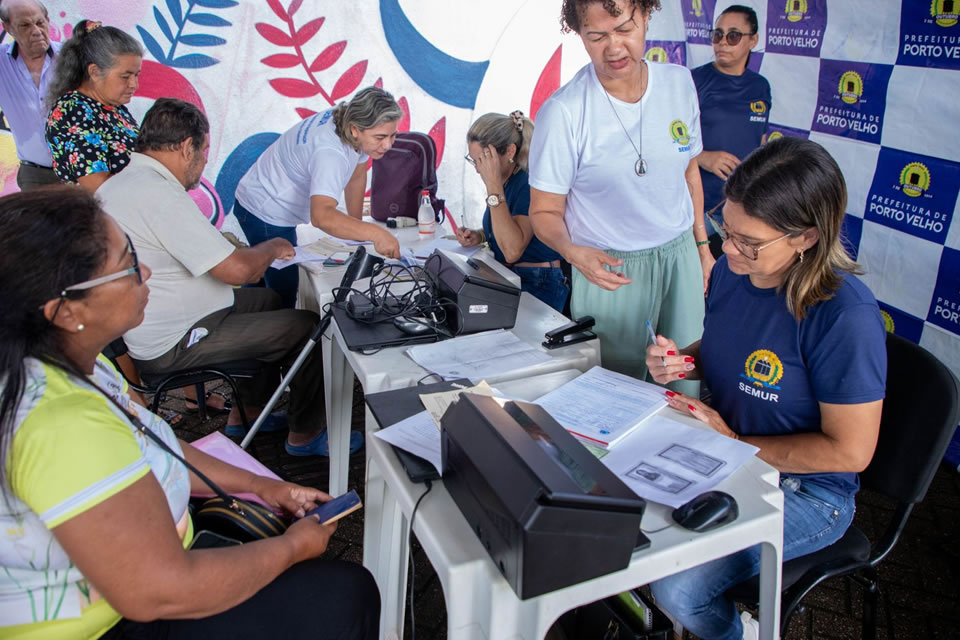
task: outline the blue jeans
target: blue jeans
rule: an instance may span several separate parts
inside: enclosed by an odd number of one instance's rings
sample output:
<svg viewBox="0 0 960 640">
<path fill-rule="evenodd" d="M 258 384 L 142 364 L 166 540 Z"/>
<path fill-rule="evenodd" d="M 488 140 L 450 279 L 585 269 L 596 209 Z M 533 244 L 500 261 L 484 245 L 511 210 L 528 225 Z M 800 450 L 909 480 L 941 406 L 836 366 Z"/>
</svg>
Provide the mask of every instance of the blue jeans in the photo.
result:
<svg viewBox="0 0 960 640">
<path fill-rule="evenodd" d="M 513 271 L 521 278 L 521 290 L 529 293 L 558 311 L 563 311 L 570 289 L 560 268 L 550 267 L 513 267 Z"/>
<path fill-rule="evenodd" d="M 741 640 L 743 631 L 735 604 L 724 595 L 727 589 L 759 573 L 761 551 L 758 545 L 651 583 L 650 587 L 659 605 L 668 611 L 687 629 L 704 640 Z M 780 486 L 784 495 L 784 526 L 783 557 L 784 561 L 812 553 L 837 541 L 851 524 L 855 509 L 854 496 L 837 493 L 828 487 L 787 475 L 781 477 Z"/>
<path fill-rule="evenodd" d="M 252 246 L 273 238 L 279 237 L 288 240 L 292 245 L 297 246 L 296 227 L 284 227 L 272 225 L 261 220 L 253 213 L 242 206 L 239 201 L 235 201 L 234 208 L 234 214 L 247 239 L 248 243 Z M 279 270 L 268 268 L 263 276 L 267 287 L 275 291 L 280 295 L 283 308 L 294 308 L 296 304 L 299 282 L 299 268 L 294 266 Z"/>
</svg>

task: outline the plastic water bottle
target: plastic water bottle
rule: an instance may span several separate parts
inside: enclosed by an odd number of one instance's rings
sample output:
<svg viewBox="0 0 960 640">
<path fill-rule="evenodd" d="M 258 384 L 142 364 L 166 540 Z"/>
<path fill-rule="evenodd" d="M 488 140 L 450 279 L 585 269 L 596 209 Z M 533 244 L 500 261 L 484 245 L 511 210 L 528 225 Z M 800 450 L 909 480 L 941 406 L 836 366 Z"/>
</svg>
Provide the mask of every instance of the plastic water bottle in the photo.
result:
<svg viewBox="0 0 960 640">
<path fill-rule="evenodd" d="M 435 233 L 435 213 L 431 203 L 430 195 L 428 190 L 421 191 L 421 201 L 418 210 L 417 218 L 419 229 L 419 233 L 422 238 L 430 236 Z"/>
</svg>

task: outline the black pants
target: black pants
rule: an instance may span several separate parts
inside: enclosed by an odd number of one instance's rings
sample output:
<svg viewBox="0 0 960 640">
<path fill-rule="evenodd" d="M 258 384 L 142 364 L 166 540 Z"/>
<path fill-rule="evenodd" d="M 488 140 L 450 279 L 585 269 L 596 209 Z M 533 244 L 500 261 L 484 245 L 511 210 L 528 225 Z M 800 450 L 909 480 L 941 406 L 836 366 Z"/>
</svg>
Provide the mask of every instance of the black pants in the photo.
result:
<svg viewBox="0 0 960 640">
<path fill-rule="evenodd" d="M 356 563 L 318 558 L 293 566 L 245 602 L 220 614 L 196 620 L 165 620 L 143 623 L 123 619 L 103 636 L 100 640 L 217 640 L 221 638 L 233 640 L 280 638 L 287 640 L 375 640 L 379 633 L 380 597 L 376 584 L 368 571 Z"/>
<path fill-rule="evenodd" d="M 233 360 L 252 359 L 286 368 L 295 361 L 320 318 L 312 311 L 281 308 L 280 295 L 269 289 L 254 287 L 234 290 L 235 304 L 205 317 L 197 322 L 170 351 L 153 360 L 135 361 L 141 373 L 156 375 L 177 370 Z M 312 352 L 290 384 L 290 399 L 288 407 L 288 421 L 291 432 L 311 434 L 323 426 L 325 417 L 322 360 L 319 347 Z M 280 381 L 280 372 L 273 366 L 267 367 L 257 376 L 249 380 L 239 379 L 238 384 L 245 406 L 264 406 Z M 197 328 L 207 329 L 208 335 L 192 346 L 188 346 L 190 333 Z"/>
</svg>

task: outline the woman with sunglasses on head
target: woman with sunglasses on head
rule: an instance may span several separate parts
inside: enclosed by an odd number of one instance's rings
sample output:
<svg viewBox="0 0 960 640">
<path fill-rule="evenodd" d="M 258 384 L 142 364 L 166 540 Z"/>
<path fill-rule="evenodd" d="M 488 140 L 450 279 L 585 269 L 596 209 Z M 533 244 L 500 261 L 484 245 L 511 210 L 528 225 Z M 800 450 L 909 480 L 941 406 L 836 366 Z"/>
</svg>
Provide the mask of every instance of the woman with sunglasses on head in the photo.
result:
<svg viewBox="0 0 960 640">
<path fill-rule="evenodd" d="M 253 492 L 267 504 L 297 516 L 330 497 L 318 490 L 257 476 L 214 459 L 178 439 L 170 427 L 157 416 L 130 401 L 122 378 L 99 353 L 106 345 L 142 321 L 148 295 L 149 267 L 139 264 L 130 241 L 85 189 L 53 186 L 0 198 L 0 297 L 5 303 L 0 319 L 0 576 L 0 636 L 38 638 L 320 638 L 375 638 L 378 632 L 379 596 L 370 574 L 357 564 L 321 559 L 336 525 L 321 526 L 313 516 L 297 520 L 280 536 L 229 548 L 186 550 L 194 536 L 188 501 L 191 491 L 205 491 L 207 487 L 165 448 L 181 456 L 229 493 Z"/>
<path fill-rule="evenodd" d="M 487 194 L 481 229 L 459 228 L 456 236 L 462 246 L 474 246 L 487 241 L 497 261 L 507 265 L 520 277 L 522 289 L 559 311 L 564 308 L 569 292 L 561 267 L 561 256 L 534 236 L 528 215 L 530 200 L 528 168 L 529 150 L 534 127 L 532 122 L 519 111 L 514 111 L 509 116 L 496 113 L 485 114 L 472 124 L 467 134 L 468 152 L 464 159 L 475 168 L 485 186 Z"/>
<path fill-rule="evenodd" d="M 667 400 L 674 409 L 694 417 L 720 433 L 758 447 L 758 456 L 779 471 L 784 498 L 783 561 L 809 554 L 838 541 L 852 521 L 859 473 L 870 463 L 877 441 L 886 381 L 885 326 L 873 294 L 855 275 L 860 269 L 847 255 L 840 235 L 848 193 L 838 164 L 819 144 L 796 138 L 784 138 L 769 142 L 745 158 L 726 180 L 723 223 L 717 222 L 725 250 L 711 277 L 702 337 L 681 349 L 670 337 L 661 336 L 647 350 L 647 362 L 655 381 L 664 384 L 683 374 L 703 380 L 713 393 L 710 406 L 696 398 L 667 391 Z M 699 638 L 714 640 L 756 638 L 756 622 L 748 617 L 738 619 L 735 604 L 724 596 L 727 589 L 759 573 L 760 548 L 754 547 L 651 584 L 658 602 Z"/>
<path fill-rule="evenodd" d="M 714 60 L 693 70 L 692 74 L 697 90 L 700 109 L 704 151 L 697 158 L 703 186 L 705 211 L 711 211 L 723 200 L 723 182 L 744 157 L 766 140 L 769 112 L 772 105 L 770 85 L 763 76 L 747 68 L 751 52 L 758 44 L 758 19 L 754 9 L 741 5 L 731 5 L 720 14 L 712 34 Z M 715 256 L 720 254 L 720 240 L 709 220 L 705 222 Z"/>
<path fill-rule="evenodd" d="M 702 192 L 696 158 L 701 149 L 698 103 L 689 70 L 679 65 L 646 62 L 644 58 L 647 28 L 653 12 L 660 9 L 660 0 L 564 0 L 561 17 L 566 30 L 577 32 L 591 61 L 541 106 L 530 154 L 531 220 L 536 235 L 574 267 L 572 274 L 571 313 L 575 316 L 589 314 L 595 318 L 604 366 L 641 379 L 646 375 L 644 334 L 635 330 L 647 321 L 664 332 L 694 340 L 702 324 L 703 298 L 713 259 L 709 251 L 703 220 Z M 681 385 L 692 393 L 699 384 L 686 381 Z"/>
</svg>

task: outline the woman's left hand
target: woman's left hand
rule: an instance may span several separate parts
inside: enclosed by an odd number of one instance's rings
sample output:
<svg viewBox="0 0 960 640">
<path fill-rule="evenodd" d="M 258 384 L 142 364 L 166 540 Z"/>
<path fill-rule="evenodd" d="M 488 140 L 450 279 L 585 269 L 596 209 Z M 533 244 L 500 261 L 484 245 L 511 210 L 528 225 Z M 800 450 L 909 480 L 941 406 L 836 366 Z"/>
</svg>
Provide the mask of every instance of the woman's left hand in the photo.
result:
<svg viewBox="0 0 960 640">
<path fill-rule="evenodd" d="M 706 295 L 708 288 L 711 273 L 716 261 L 712 254 L 708 245 L 701 245 L 698 249 L 698 253 L 701 265 L 703 278 L 704 296 Z"/>
<path fill-rule="evenodd" d="M 291 483 L 259 476 L 253 481 L 252 492 L 262 499 L 272 508 L 281 508 L 289 512 L 296 517 L 303 517 L 306 512 L 320 504 L 332 499 L 330 495 L 319 490 Z"/>
<path fill-rule="evenodd" d="M 482 150 L 479 158 L 475 159 L 477 170 L 488 191 L 487 195 L 498 194 L 502 191 L 502 179 L 500 171 L 500 157 L 493 145 L 489 145 Z"/>
<path fill-rule="evenodd" d="M 721 434 L 739 440 L 739 436 L 729 427 L 716 411 L 699 400 L 678 392 L 667 390 L 665 393 L 668 404 L 674 409 L 686 414 L 691 415 Z"/>
</svg>

